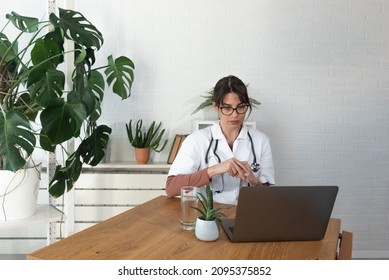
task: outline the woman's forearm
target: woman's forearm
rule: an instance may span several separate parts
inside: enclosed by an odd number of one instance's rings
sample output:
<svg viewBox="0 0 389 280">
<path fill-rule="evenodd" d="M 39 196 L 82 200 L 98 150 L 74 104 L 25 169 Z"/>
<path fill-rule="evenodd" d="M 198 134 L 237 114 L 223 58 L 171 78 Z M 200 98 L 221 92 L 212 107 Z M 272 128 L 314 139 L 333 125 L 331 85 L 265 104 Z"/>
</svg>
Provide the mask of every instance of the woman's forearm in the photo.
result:
<svg viewBox="0 0 389 280">
<path fill-rule="evenodd" d="M 209 183 L 210 181 L 207 171 L 207 168 L 205 168 L 201 170 L 191 174 L 183 174 L 179 175 L 171 176 L 168 177 L 166 183 L 166 188 L 165 190 L 168 197 L 172 197 L 180 195 L 181 191 L 181 188 L 185 186 L 193 186 L 200 187 L 205 185 Z"/>
</svg>

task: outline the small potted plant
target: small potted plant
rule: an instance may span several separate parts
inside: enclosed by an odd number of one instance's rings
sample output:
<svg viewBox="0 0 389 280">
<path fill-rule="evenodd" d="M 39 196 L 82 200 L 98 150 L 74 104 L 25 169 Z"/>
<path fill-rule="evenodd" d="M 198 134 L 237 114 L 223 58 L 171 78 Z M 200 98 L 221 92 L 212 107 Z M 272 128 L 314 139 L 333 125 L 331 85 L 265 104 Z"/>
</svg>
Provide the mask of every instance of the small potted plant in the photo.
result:
<svg viewBox="0 0 389 280">
<path fill-rule="evenodd" d="M 214 89 L 213 88 L 206 92 L 206 95 L 201 95 L 202 98 L 204 98 L 203 102 L 200 103 L 191 114 L 193 115 L 194 114 L 204 109 L 212 106 L 213 94 Z M 251 104 L 254 108 L 258 108 L 256 107 L 262 104 L 261 103 L 255 99 L 250 97 L 249 96 L 249 100 Z M 247 84 L 246 87 L 248 86 Z"/>
<path fill-rule="evenodd" d="M 219 225 L 221 216 L 222 217 L 226 215 L 220 211 L 225 208 L 219 207 L 215 208 L 213 202 L 213 193 L 210 185 L 205 185 L 205 191 L 206 195 L 205 196 L 201 193 L 198 194 L 198 197 L 201 204 L 202 208 L 192 207 L 202 214 L 197 218 L 195 228 L 195 234 L 198 239 L 204 241 L 213 241 L 219 239 Z"/>
<path fill-rule="evenodd" d="M 132 119 L 126 126 L 127 133 L 130 144 L 134 147 L 135 151 L 135 157 L 137 162 L 141 164 L 146 164 L 149 160 L 150 154 L 150 150 L 160 153 L 166 146 L 168 140 L 166 138 L 162 143 L 162 138 L 165 132 L 165 129 L 161 129 L 162 124 L 161 122 L 157 125 L 154 120 L 149 127 L 143 127 L 143 120 L 141 119 L 136 122 L 134 129 Z"/>
</svg>

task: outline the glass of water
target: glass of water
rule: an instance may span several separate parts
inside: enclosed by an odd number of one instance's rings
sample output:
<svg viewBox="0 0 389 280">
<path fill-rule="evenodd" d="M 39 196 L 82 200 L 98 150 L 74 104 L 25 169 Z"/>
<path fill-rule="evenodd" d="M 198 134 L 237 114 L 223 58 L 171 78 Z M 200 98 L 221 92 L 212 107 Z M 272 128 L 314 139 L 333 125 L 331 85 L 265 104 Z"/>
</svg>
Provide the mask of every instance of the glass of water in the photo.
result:
<svg viewBox="0 0 389 280">
<path fill-rule="evenodd" d="M 181 187 L 181 217 L 180 221 L 181 225 L 181 228 L 185 230 L 194 230 L 195 228 L 195 223 L 198 216 L 198 211 L 192 208 L 194 207 L 198 207 L 197 188 L 192 186 Z"/>
</svg>

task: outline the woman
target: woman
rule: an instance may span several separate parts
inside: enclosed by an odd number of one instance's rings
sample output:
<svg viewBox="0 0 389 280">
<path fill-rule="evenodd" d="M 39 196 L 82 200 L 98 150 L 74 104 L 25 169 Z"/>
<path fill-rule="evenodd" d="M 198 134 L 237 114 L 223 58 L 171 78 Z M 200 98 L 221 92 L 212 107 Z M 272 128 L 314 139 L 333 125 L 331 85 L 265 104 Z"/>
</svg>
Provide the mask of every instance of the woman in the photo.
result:
<svg viewBox="0 0 389 280">
<path fill-rule="evenodd" d="M 166 186 L 166 192 L 169 198 L 180 194 L 180 189 L 184 186 L 203 186 L 210 183 L 214 192 L 214 201 L 229 204 L 236 204 L 240 187 L 249 186 L 266 186 L 274 184 L 274 172 L 272 156 L 269 140 L 267 136 L 261 132 L 245 125 L 246 114 L 249 109 L 249 115 L 252 109 L 245 84 L 238 78 L 233 75 L 220 79 L 215 86 L 212 104 L 219 116 L 219 122 L 213 125 L 194 132 L 185 139 L 169 171 Z"/>
</svg>

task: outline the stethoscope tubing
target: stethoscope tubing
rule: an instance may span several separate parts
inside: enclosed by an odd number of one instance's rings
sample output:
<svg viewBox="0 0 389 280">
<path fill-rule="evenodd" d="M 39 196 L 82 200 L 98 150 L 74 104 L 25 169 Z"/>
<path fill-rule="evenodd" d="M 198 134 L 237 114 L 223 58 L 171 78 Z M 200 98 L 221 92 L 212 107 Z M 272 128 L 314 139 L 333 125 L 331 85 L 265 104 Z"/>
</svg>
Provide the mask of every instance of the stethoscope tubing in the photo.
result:
<svg viewBox="0 0 389 280">
<path fill-rule="evenodd" d="M 251 135 L 248 131 L 247 133 L 250 140 L 251 145 L 251 149 L 254 157 L 253 163 L 251 165 L 253 172 L 258 172 L 260 167 L 260 166 L 257 162 L 257 160 L 253 142 Z M 207 151 L 205 157 L 205 163 L 208 164 L 208 156 L 214 140 L 214 139 L 212 135 L 210 142 L 209 147 L 208 145 Z M 220 140 L 216 139 L 215 142 L 215 144 L 213 152 L 216 157 L 217 157 L 218 163 L 221 163 L 221 160 L 218 154 L 217 153 L 218 141 Z"/>
</svg>

